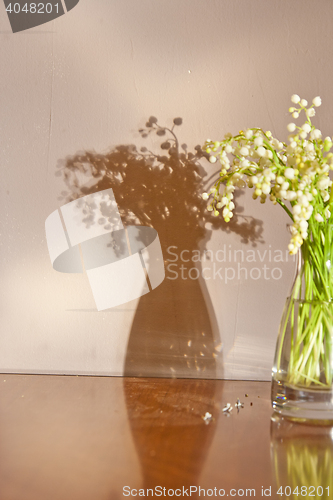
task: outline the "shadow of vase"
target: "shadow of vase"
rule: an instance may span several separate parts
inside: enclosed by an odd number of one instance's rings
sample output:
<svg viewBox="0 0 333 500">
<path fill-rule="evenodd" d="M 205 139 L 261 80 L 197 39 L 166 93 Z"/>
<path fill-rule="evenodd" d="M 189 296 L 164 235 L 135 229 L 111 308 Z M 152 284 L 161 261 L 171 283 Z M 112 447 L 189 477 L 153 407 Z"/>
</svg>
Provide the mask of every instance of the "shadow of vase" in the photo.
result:
<svg viewBox="0 0 333 500">
<path fill-rule="evenodd" d="M 159 126 L 155 117 L 151 117 L 140 133 L 144 137 L 152 133 L 164 138 L 160 146 L 164 155 L 155 154 L 143 147 L 139 150 L 134 145 L 120 145 L 103 155 L 92 152 L 86 152 L 67 158 L 64 163 L 60 163 L 58 175 L 63 176 L 68 189 L 61 196 L 68 202 L 86 195 L 112 188 L 124 225 L 152 226 L 158 233 L 165 262 L 166 277 L 161 285 L 139 299 L 129 335 L 125 359 L 123 384 L 129 422 L 142 469 L 144 488 L 153 488 L 158 485 L 174 489 L 196 485 L 216 429 L 222 395 L 222 384 L 214 378 L 223 378 L 222 341 L 215 313 L 202 272 L 204 252 L 214 230 L 221 230 L 225 235 L 232 232 L 240 235 L 242 243 L 254 245 L 262 240 L 262 221 L 242 215 L 241 206 L 230 223 L 226 225 L 222 217 L 213 217 L 202 197 L 205 186 L 218 171 L 213 172 L 209 179 L 199 160 L 207 155 L 197 146 L 194 153 L 188 152 L 186 144 L 180 145 L 173 128 L 181 124 L 181 118 L 176 118 L 171 129 Z M 207 424 L 202 420 L 207 411 L 215 417 Z M 94 214 L 89 215 L 89 224 L 94 223 Z M 142 379 L 128 377 L 156 377 Z M 184 377 L 191 380 L 176 380 Z"/>
<path fill-rule="evenodd" d="M 191 279 L 188 275 L 189 271 L 194 277 L 200 273 L 200 267 L 186 267 L 182 263 L 182 273 L 185 279 L 171 275 L 166 269 L 166 277 L 164 281 L 154 292 L 141 297 L 136 310 L 129 338 L 124 366 L 124 376 L 207 378 L 216 378 L 216 357 L 222 358 L 221 343 L 217 328 L 213 329 L 211 319 L 199 279 Z M 182 246 L 178 246 L 178 250 L 182 251 Z M 173 273 L 179 273 L 173 267 Z M 218 363 L 222 365 L 220 358 Z"/>
<path fill-rule="evenodd" d="M 140 133 L 144 138 L 152 133 L 163 138 L 160 145 L 163 155 L 155 154 L 143 146 L 139 151 L 135 145 L 120 145 L 103 155 L 92 152 L 86 152 L 70 157 L 58 165 L 59 169 L 57 175 L 63 176 L 68 189 L 61 194 L 67 202 L 86 195 L 112 188 L 122 220 L 125 225 L 136 225 L 151 226 L 158 232 L 165 261 L 166 277 L 163 283 L 153 291 L 143 296 L 139 300 L 129 336 L 124 366 L 124 376 L 139 376 L 203 378 L 223 378 L 222 342 L 215 314 L 205 281 L 202 276 L 201 260 L 207 243 L 210 239 L 213 231 L 219 229 L 227 233 L 236 231 L 245 243 L 260 241 L 262 230 L 262 222 L 250 217 L 242 216 L 240 206 L 238 212 L 229 224 L 225 224 L 222 217 L 215 217 L 207 209 L 207 202 L 201 198 L 208 175 L 199 160 L 206 155 L 198 145 L 194 153 L 188 152 L 186 144 L 180 145 L 173 127 L 181 125 L 181 119 L 176 117 L 172 128 L 161 127 L 155 117 L 151 117 Z M 89 224 L 95 223 L 93 213 L 87 219 Z"/>
<path fill-rule="evenodd" d="M 135 446 L 137 451 L 142 470 L 143 482 L 142 488 L 146 490 L 158 486 L 173 490 L 180 489 L 183 497 L 183 489 L 197 486 L 217 427 L 219 417 L 221 413 L 222 385 L 218 380 L 196 380 L 156 379 L 136 379 L 124 378 L 123 382 L 129 421 Z M 214 417 L 206 422 L 202 419 L 207 411 Z M 191 498 L 199 498 L 193 491 Z"/>
</svg>

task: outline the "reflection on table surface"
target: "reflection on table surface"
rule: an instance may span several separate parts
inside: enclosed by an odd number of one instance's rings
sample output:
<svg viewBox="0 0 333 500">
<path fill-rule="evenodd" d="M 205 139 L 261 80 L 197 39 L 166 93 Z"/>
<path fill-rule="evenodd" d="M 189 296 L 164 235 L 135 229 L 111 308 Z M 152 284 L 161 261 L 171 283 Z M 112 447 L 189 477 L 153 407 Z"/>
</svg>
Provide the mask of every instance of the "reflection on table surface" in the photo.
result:
<svg viewBox="0 0 333 500">
<path fill-rule="evenodd" d="M 261 498 L 284 498 L 277 494 L 279 486 L 313 486 L 332 487 L 332 430 L 328 427 L 313 427 L 289 422 L 271 414 L 270 382 L 228 381 L 214 380 L 48 376 L 32 375 L 1 375 L 0 380 L 0 500 L 110 500 L 127 497 L 123 494 L 134 490 L 127 498 L 134 498 L 135 493 L 146 493 L 157 487 L 165 488 L 165 498 L 169 489 L 183 493 L 183 487 L 194 498 L 203 498 L 203 489 L 207 496 L 225 492 L 225 496 Z M 228 402 L 234 407 L 231 413 L 221 411 Z M 241 408 L 235 408 L 237 397 L 245 405 Z M 213 417 L 209 420 L 202 419 L 208 411 Z"/>
<path fill-rule="evenodd" d="M 326 499 L 332 498 L 333 490 L 333 426 L 327 425 L 312 425 L 290 421 L 278 415 L 274 415 L 271 420 L 271 458 L 278 489 L 290 498 L 297 498 L 303 496 Z"/>
</svg>

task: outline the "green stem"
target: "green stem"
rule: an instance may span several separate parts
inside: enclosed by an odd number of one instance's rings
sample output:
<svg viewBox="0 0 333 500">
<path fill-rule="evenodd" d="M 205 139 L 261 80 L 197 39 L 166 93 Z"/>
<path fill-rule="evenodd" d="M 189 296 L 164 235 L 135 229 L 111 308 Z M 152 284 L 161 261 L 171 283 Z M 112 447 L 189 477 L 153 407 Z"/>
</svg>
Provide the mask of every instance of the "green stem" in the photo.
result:
<svg viewBox="0 0 333 500">
<path fill-rule="evenodd" d="M 276 199 L 277 203 L 279 203 L 279 204 L 285 211 L 291 219 L 293 221 L 294 221 L 292 213 L 290 211 L 282 201 L 278 199 Z"/>
<path fill-rule="evenodd" d="M 331 387 L 333 374 L 333 268 L 330 264 L 330 256 L 333 243 L 332 227 L 318 226 L 312 230 L 309 223 L 309 237 L 302 245 L 302 263 L 298 272 L 281 326 L 279 344 L 276 356 L 276 366 L 278 375 L 285 373 L 287 383 L 308 387 L 315 386 L 326 388 Z M 287 346 L 287 331 L 290 338 Z"/>
</svg>

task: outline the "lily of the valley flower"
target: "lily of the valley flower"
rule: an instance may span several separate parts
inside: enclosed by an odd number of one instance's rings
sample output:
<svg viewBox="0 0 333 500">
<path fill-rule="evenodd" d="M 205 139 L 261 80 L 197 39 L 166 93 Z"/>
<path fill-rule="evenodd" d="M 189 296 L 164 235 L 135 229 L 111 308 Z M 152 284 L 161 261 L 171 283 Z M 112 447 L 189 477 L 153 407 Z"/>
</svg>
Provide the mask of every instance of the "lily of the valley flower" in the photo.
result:
<svg viewBox="0 0 333 500">
<path fill-rule="evenodd" d="M 239 408 L 243 408 L 244 407 L 244 403 L 241 403 L 239 398 L 237 398 L 237 403 L 236 401 L 235 406 L 239 411 Z"/>
<path fill-rule="evenodd" d="M 260 128 L 250 128 L 234 136 L 228 133 L 222 141 L 206 141 L 205 146 L 211 163 L 221 162 L 220 176 L 209 192 L 203 193 L 203 199 L 210 200 L 207 208 L 217 216 L 221 213 L 226 223 L 231 220 L 235 206 L 233 202 L 234 190 L 238 187 L 248 187 L 253 189 L 253 199 L 259 198 L 261 203 L 265 203 L 268 198 L 272 203 L 281 205 L 292 220 L 291 239 L 288 247 L 291 254 L 295 254 L 307 238 L 314 224 L 321 224 L 331 221 L 333 198 L 331 194 L 332 183 L 328 172 L 333 169 L 333 155 L 330 151 L 333 145 L 333 139 L 329 137 L 322 139 L 322 132 L 312 124 L 311 118 L 315 113 L 314 107 L 321 106 L 320 96 L 315 97 L 309 107 L 307 101 L 294 94 L 291 99 L 294 104 L 289 111 L 295 119 L 305 113 L 305 122 L 299 126 L 292 122 L 287 127 L 290 134 L 288 138 L 289 144 L 280 141 L 272 136 L 271 132 L 265 132 Z"/>
<path fill-rule="evenodd" d="M 210 422 L 212 418 L 212 414 L 208 412 L 206 412 L 204 416 L 202 418 L 205 422 L 206 424 Z"/>
<path fill-rule="evenodd" d="M 230 413 L 231 412 L 233 408 L 230 404 L 231 403 L 227 403 L 227 404 L 222 410 L 222 412 L 226 413 Z"/>
</svg>

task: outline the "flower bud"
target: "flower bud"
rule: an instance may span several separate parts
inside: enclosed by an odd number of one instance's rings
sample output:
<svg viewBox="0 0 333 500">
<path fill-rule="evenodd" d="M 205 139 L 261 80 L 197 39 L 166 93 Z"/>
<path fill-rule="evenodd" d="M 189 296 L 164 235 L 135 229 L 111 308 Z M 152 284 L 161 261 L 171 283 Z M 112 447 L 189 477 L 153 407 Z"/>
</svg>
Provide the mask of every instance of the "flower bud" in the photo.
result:
<svg viewBox="0 0 333 500">
<path fill-rule="evenodd" d="M 301 126 L 303 127 L 301 127 L 304 132 L 309 133 L 311 130 L 311 126 L 307 123 L 306 123 Z"/>
<path fill-rule="evenodd" d="M 293 94 L 295 95 L 292 95 L 291 100 L 294 104 L 296 104 L 300 102 L 300 98 L 297 94 Z"/>
<path fill-rule="evenodd" d="M 318 96 L 314 98 L 312 102 L 315 107 L 319 107 L 320 106 L 322 102 L 320 97 Z"/>
<path fill-rule="evenodd" d="M 290 168 L 287 168 L 284 172 L 285 177 L 290 180 L 294 178 L 295 173 L 293 168 L 289 167 Z"/>
</svg>

